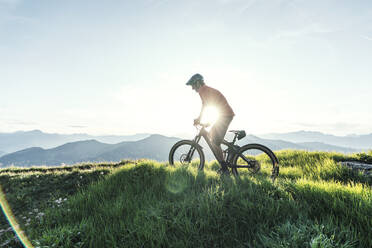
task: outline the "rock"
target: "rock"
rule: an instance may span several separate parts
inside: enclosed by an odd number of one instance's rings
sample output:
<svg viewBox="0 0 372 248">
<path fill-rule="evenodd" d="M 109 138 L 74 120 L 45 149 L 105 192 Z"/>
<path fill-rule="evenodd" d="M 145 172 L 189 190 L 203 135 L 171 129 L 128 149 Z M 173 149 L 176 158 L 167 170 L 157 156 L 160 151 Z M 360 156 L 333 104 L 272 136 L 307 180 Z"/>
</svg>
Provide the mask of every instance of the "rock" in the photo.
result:
<svg viewBox="0 0 372 248">
<path fill-rule="evenodd" d="M 372 175 L 372 164 L 368 164 L 359 162 L 349 161 L 344 161 L 346 162 L 341 162 L 339 163 L 343 166 L 346 166 L 351 169 L 354 170 L 362 171 L 365 175 Z"/>
</svg>

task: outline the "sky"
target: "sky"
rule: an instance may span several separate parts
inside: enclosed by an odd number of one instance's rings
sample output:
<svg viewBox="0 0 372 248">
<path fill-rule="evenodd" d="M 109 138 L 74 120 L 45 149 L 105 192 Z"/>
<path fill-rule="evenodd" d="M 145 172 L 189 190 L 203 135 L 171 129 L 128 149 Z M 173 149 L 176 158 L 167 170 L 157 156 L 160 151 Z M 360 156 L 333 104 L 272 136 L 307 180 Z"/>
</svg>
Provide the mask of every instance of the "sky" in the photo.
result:
<svg viewBox="0 0 372 248">
<path fill-rule="evenodd" d="M 0 132 L 9 132 L 38 129 L 50 133 L 86 133 L 96 135 L 112 134 L 123 135 L 139 133 L 156 133 L 172 136 L 196 133 L 192 123 L 200 112 L 201 102 L 199 95 L 184 84 L 195 73 L 202 74 L 207 85 L 217 89 L 224 94 L 236 114 L 230 129 L 244 129 L 247 133 L 256 134 L 305 130 L 340 135 L 372 133 L 372 69 L 372 1 L 366 0 L 202 0 L 138 0 L 134 1 L 32 0 L 0 0 Z"/>
</svg>

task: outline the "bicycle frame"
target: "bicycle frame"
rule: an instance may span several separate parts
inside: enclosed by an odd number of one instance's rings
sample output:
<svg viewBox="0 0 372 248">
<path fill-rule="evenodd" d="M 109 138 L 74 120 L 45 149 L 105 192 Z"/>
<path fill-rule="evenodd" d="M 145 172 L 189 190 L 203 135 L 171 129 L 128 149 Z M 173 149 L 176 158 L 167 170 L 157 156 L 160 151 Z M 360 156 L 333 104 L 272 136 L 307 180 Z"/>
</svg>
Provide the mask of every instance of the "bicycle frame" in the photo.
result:
<svg viewBox="0 0 372 248">
<path fill-rule="evenodd" d="M 226 158 L 226 159 L 229 165 L 229 167 L 240 168 L 251 168 L 255 165 L 253 165 L 251 160 L 247 159 L 244 155 L 240 154 L 239 153 L 240 146 L 236 145 L 235 144 L 236 138 L 236 134 L 232 142 L 229 142 L 224 139 L 223 140 L 221 144 L 222 144 L 228 147 L 226 150 L 227 151 Z M 208 134 L 209 134 L 207 130 L 205 129 L 208 125 L 200 124 L 201 128 L 199 132 L 195 137 L 193 141 L 195 143 L 196 143 L 198 146 L 202 136 L 204 138 L 215 157 L 217 160 L 216 152 L 213 147 L 212 142 L 209 137 Z M 227 160 L 231 160 L 234 156 L 230 156 L 237 154 L 238 154 L 240 158 L 241 158 L 250 165 L 232 165 L 232 161 Z M 186 159 L 184 160 L 189 161 L 190 161 L 193 156 L 195 149 L 191 148 L 187 155 Z M 221 164 L 226 161 L 217 161 Z"/>
</svg>

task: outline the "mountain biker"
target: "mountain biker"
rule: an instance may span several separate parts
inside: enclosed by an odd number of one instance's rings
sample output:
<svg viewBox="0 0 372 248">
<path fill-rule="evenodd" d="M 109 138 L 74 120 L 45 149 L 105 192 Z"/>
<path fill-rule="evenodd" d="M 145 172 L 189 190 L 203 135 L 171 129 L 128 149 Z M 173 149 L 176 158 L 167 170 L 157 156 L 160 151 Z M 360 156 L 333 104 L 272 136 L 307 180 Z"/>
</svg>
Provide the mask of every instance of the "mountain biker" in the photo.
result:
<svg viewBox="0 0 372 248">
<path fill-rule="evenodd" d="M 219 111 L 219 116 L 217 120 L 210 130 L 209 135 L 211 141 L 213 150 L 212 150 L 221 166 L 222 172 L 223 174 L 228 173 L 228 168 L 227 164 L 224 160 L 221 145 L 228 128 L 235 114 L 225 98 L 220 91 L 206 85 L 203 78 L 201 74 L 194 74 L 185 85 L 191 85 L 193 90 L 199 93 L 202 101 L 202 106 L 200 114 L 194 121 L 194 125 L 199 124 L 204 111 L 205 107 L 210 106 L 216 107 Z"/>
</svg>

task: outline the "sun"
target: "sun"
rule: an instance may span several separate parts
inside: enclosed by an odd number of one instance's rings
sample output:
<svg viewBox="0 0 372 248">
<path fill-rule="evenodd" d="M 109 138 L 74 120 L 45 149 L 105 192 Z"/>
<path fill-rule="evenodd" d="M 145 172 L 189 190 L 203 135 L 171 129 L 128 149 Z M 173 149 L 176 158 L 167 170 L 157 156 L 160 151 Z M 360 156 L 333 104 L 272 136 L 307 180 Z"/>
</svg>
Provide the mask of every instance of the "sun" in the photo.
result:
<svg viewBox="0 0 372 248">
<path fill-rule="evenodd" d="M 209 106 L 204 109 L 203 114 L 201 120 L 202 123 L 207 123 L 213 125 L 218 119 L 220 114 L 218 109 L 216 107 L 212 106 Z"/>
</svg>

